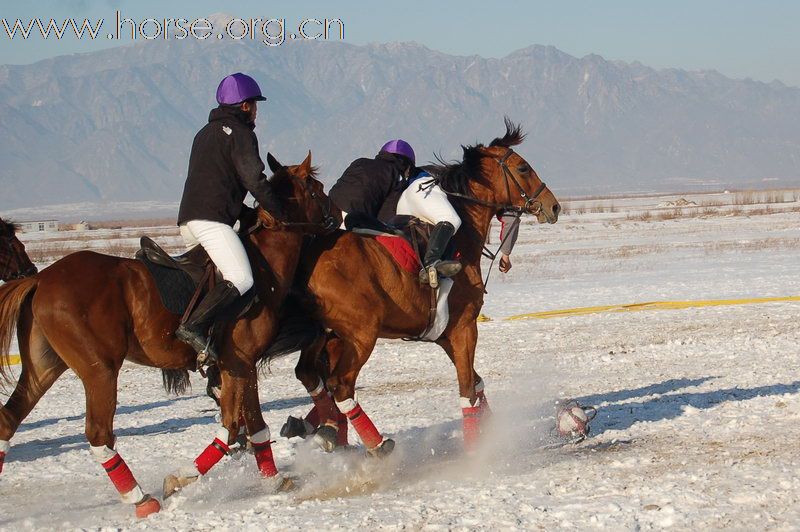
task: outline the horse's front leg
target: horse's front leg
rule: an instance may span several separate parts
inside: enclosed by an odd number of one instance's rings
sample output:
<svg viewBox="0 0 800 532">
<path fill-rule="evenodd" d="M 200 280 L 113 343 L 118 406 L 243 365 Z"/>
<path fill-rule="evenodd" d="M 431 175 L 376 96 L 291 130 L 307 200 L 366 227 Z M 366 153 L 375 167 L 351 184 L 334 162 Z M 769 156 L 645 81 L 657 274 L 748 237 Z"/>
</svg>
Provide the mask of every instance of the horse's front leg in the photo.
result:
<svg viewBox="0 0 800 532">
<path fill-rule="evenodd" d="M 255 370 L 245 384 L 243 392 L 243 411 L 241 415 L 246 426 L 250 441 L 258 468 L 263 477 L 270 478 L 278 476 L 278 470 L 273 457 L 272 444 L 270 431 L 263 417 L 261 410 L 258 389 L 257 375 Z M 288 480 L 282 478 L 279 490 L 289 489 L 291 486 Z"/>
<path fill-rule="evenodd" d="M 394 447 L 394 441 L 383 437 L 359 403 L 355 396 L 355 385 L 360 370 L 366 362 L 374 346 L 378 335 L 371 335 L 360 342 L 354 339 L 338 338 L 328 341 L 327 347 L 331 372 L 327 382 L 328 389 L 332 390 L 336 403 L 337 408 L 344 413 L 371 454 L 381 456 L 390 453 Z"/>
<path fill-rule="evenodd" d="M 218 365 L 220 370 L 221 380 L 220 406 L 221 410 L 221 426 L 216 430 L 214 439 L 195 459 L 192 465 L 166 477 L 164 481 L 164 496 L 168 497 L 207 473 L 231 451 L 231 446 L 236 440 L 241 427 L 248 424 L 249 418 L 250 438 L 254 448 L 259 447 L 256 457 L 260 470 L 267 476 L 273 476 L 277 474 L 272 458 L 270 434 L 261 414 L 258 396 L 255 362 L 240 356 L 234 352 L 231 346 L 226 346 Z"/>
<path fill-rule="evenodd" d="M 474 452 L 480 431 L 480 422 L 482 414 L 488 411 L 488 402 L 483 410 L 481 405 L 485 402 L 485 395 L 481 381 L 476 382 L 477 375 L 474 370 L 474 358 L 477 341 L 477 324 L 474 320 L 463 324 L 458 324 L 450 333 L 436 341 L 448 354 L 456 367 L 460 396 L 460 404 L 462 411 L 463 421 L 464 444 L 466 452 Z"/>
</svg>

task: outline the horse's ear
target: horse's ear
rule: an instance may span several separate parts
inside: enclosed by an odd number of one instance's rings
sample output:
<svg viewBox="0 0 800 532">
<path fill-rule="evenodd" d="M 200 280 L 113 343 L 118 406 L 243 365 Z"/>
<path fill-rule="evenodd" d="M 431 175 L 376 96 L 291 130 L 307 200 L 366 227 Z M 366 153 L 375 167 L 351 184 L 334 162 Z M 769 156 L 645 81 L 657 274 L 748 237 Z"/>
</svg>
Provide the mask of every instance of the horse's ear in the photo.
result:
<svg viewBox="0 0 800 532">
<path fill-rule="evenodd" d="M 284 168 L 284 167 L 269 151 L 267 154 L 267 162 L 270 169 L 273 173 L 277 173 L 280 170 Z"/>
<path fill-rule="evenodd" d="M 304 161 L 300 164 L 299 168 L 303 177 L 311 176 L 312 172 L 312 162 L 311 164 L 312 156 L 310 149 L 308 154 Z"/>
</svg>

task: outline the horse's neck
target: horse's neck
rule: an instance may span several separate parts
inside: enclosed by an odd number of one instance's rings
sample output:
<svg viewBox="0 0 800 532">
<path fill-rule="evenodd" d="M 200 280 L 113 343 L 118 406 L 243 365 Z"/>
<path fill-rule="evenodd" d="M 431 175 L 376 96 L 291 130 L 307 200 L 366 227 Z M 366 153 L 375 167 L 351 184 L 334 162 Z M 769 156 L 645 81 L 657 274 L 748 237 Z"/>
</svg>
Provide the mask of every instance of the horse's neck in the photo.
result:
<svg viewBox="0 0 800 532">
<path fill-rule="evenodd" d="M 457 236 L 458 249 L 462 255 L 461 262 L 466 266 L 472 265 L 479 269 L 483 249 L 494 213 L 491 208 L 474 203 L 463 202 L 457 210 L 462 220 L 462 224 Z"/>
<path fill-rule="evenodd" d="M 264 231 L 256 240 L 255 250 L 266 263 L 269 268 L 259 268 L 257 263 L 253 268 L 256 279 L 257 288 L 264 294 L 281 299 L 288 293 L 293 281 L 298 264 L 303 241 L 303 235 L 297 232 L 287 231 Z"/>
</svg>

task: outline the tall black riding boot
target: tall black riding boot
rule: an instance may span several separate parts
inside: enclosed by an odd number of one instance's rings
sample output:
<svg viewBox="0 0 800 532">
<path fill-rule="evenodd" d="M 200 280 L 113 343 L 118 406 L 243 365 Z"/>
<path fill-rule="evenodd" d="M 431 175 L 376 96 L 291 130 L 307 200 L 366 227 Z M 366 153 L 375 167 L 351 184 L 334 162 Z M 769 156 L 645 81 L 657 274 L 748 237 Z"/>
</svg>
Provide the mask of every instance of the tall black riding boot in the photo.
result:
<svg viewBox="0 0 800 532">
<path fill-rule="evenodd" d="M 198 363 L 203 364 L 217 362 L 218 356 L 213 345 L 209 342 L 208 329 L 218 315 L 241 295 L 238 290 L 230 281 L 223 281 L 211 289 L 197 306 L 185 323 L 181 324 L 176 331 L 176 336 L 182 341 L 193 347 L 198 354 Z"/>
<path fill-rule="evenodd" d="M 438 276 L 451 277 L 457 274 L 461 270 L 462 266 L 458 261 L 448 260 L 442 260 L 448 244 L 450 240 L 455 233 L 455 227 L 449 222 L 438 222 L 432 231 L 423 263 L 425 268 L 420 272 L 420 281 L 424 283 L 428 283 L 434 288 L 438 288 Z"/>
</svg>

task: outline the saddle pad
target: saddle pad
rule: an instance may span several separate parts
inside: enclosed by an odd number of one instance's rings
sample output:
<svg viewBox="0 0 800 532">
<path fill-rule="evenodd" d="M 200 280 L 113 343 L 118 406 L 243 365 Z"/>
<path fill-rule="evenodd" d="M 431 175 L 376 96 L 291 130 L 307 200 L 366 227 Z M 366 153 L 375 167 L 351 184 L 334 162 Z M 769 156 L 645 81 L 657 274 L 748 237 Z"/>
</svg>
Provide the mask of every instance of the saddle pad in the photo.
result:
<svg viewBox="0 0 800 532">
<path fill-rule="evenodd" d="M 434 341 L 440 337 L 447 327 L 449 320 L 449 312 L 448 297 L 454 283 L 453 279 L 446 278 L 440 280 L 440 285 L 437 292 L 437 306 L 436 315 L 431 329 L 426 335 L 422 337 L 423 340 Z"/>
<path fill-rule="evenodd" d="M 404 237 L 385 235 L 383 236 L 377 236 L 376 240 L 384 246 L 389 252 L 401 268 L 410 273 L 417 274 L 421 267 L 421 263 L 414 251 L 411 245 Z"/>
<path fill-rule="evenodd" d="M 185 272 L 181 270 L 177 270 L 155 264 L 137 255 L 137 257 L 147 268 L 154 280 L 160 295 L 163 304 L 168 311 L 174 314 L 181 315 L 184 313 L 195 292 L 196 286 L 189 275 Z"/>
</svg>

